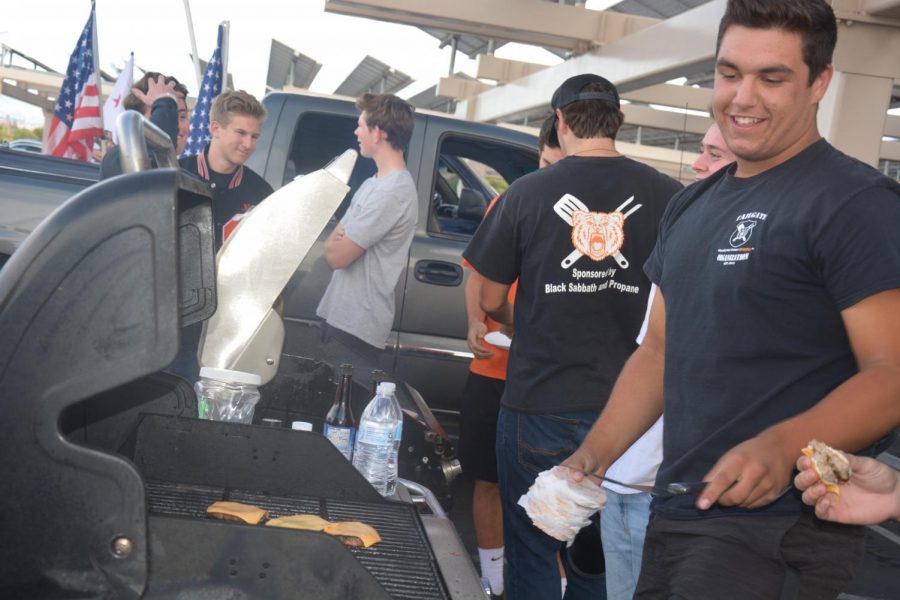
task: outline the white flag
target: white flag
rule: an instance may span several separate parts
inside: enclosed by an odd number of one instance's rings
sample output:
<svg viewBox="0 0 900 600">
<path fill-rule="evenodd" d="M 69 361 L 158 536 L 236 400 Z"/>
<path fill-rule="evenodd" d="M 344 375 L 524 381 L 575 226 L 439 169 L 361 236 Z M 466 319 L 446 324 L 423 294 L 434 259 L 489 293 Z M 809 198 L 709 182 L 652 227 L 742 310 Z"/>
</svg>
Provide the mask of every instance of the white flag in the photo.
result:
<svg viewBox="0 0 900 600">
<path fill-rule="evenodd" d="M 132 53 L 130 58 L 119 75 L 114 87 L 103 106 L 102 113 L 103 121 L 105 130 L 110 132 L 112 141 L 117 144 L 115 128 L 116 118 L 125 110 L 124 105 L 124 100 L 131 92 L 133 85 L 133 75 L 134 57 Z"/>
</svg>

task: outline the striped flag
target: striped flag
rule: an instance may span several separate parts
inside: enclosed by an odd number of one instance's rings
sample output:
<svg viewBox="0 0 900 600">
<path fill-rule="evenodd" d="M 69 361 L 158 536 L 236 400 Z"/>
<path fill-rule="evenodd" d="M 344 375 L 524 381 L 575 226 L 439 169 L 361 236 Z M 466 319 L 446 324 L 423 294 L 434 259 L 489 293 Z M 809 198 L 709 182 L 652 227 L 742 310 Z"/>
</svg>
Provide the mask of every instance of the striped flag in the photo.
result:
<svg viewBox="0 0 900 600">
<path fill-rule="evenodd" d="M 192 156 L 200 154 L 211 139 L 209 131 L 209 113 L 214 99 L 221 93 L 223 84 L 223 66 L 221 60 L 221 54 L 225 25 L 219 25 L 217 45 L 209 62 L 202 80 L 200 91 L 190 119 L 190 129 L 187 141 L 181 156 Z"/>
<path fill-rule="evenodd" d="M 95 138 L 104 135 L 100 111 L 98 87 L 98 76 L 94 67 L 93 33 L 95 18 L 95 5 L 93 1 L 90 16 L 82 32 L 71 58 L 56 104 L 44 148 L 45 154 L 82 160 L 89 160 Z"/>
</svg>

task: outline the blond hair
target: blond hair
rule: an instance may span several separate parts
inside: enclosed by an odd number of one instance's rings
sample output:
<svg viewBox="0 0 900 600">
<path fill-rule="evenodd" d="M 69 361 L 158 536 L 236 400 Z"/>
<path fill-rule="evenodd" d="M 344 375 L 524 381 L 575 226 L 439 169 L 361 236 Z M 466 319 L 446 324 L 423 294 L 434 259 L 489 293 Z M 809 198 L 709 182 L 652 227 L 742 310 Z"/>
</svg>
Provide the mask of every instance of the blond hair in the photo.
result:
<svg viewBox="0 0 900 600">
<path fill-rule="evenodd" d="M 267 112 L 264 106 L 251 94 L 243 90 L 223 92 L 214 99 L 210 112 L 210 122 L 217 121 L 222 127 L 227 126 L 234 115 L 242 115 L 252 117 L 262 121 L 266 118 Z"/>
</svg>

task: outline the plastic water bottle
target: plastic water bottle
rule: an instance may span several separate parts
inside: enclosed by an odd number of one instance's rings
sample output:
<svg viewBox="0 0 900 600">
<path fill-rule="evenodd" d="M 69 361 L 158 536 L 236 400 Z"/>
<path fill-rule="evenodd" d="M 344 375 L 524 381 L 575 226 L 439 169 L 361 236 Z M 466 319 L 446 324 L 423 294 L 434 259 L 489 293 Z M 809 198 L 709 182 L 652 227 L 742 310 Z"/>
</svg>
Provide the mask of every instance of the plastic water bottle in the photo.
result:
<svg viewBox="0 0 900 600">
<path fill-rule="evenodd" d="M 366 407 L 360 419 L 353 458 L 353 464 L 379 493 L 385 496 L 392 496 L 396 487 L 397 473 L 397 461 L 402 431 L 402 413 L 398 402 L 395 397 L 395 383 L 384 382 L 379 385 L 375 396 Z"/>
</svg>

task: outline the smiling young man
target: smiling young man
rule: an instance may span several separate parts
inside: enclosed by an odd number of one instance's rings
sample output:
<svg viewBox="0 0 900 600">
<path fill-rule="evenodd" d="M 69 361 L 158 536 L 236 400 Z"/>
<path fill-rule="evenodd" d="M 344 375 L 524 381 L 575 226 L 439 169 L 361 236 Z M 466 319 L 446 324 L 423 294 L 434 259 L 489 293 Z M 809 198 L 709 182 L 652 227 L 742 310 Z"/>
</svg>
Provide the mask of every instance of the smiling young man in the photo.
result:
<svg viewBox="0 0 900 600">
<path fill-rule="evenodd" d="M 404 269 L 418 218 L 417 192 L 413 179 L 406 167 L 404 152 L 408 148 L 415 122 L 414 107 L 395 95 L 367 93 L 357 99 L 356 105 L 360 112 L 355 132 L 361 156 L 374 160 L 378 172 L 359 187 L 341 221 L 325 241 L 325 260 L 333 270 L 331 280 L 317 309 L 317 315 L 326 320 L 323 329 L 323 358 L 335 365 L 349 361 L 356 366 L 357 380 L 366 382 L 372 369 L 381 367 L 380 360 L 394 320 L 396 285 Z"/>
<path fill-rule="evenodd" d="M 244 213 L 270 195 L 274 190 L 263 178 L 243 165 L 255 151 L 263 121 L 266 117 L 266 110 L 254 96 L 242 90 L 224 92 L 214 99 L 210 112 L 210 142 L 202 152 L 196 156 L 182 157 L 179 161 L 180 166 L 209 183 L 213 193 L 212 209 L 216 244 L 216 249 L 220 248 L 224 240 L 226 226 L 235 215 Z"/>
<path fill-rule="evenodd" d="M 712 122 L 701 142 L 701 153 L 691 166 L 697 181 L 703 180 L 737 159 L 728 147 L 717 124 Z"/>
<path fill-rule="evenodd" d="M 802 503 L 799 492 L 789 486 L 798 451 L 813 437 L 849 452 L 866 451 L 900 419 L 900 239 L 894 231 L 900 219 L 900 185 L 835 149 L 819 136 L 815 113 L 832 77 L 831 59 L 838 34 L 834 14 L 825 0 L 730 0 L 719 29 L 713 113 L 736 163 L 685 190 L 669 203 L 656 247 L 644 268 L 658 288 L 645 341 L 626 363 L 607 406 L 582 447 L 565 462 L 574 469 L 600 473 L 665 410 L 664 453 L 656 484 L 701 480 L 710 482 L 701 495 L 655 499 L 635 598 L 834 598 L 846 587 L 863 552 L 863 532 L 858 528 L 819 521 Z"/>
</svg>

